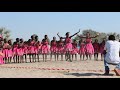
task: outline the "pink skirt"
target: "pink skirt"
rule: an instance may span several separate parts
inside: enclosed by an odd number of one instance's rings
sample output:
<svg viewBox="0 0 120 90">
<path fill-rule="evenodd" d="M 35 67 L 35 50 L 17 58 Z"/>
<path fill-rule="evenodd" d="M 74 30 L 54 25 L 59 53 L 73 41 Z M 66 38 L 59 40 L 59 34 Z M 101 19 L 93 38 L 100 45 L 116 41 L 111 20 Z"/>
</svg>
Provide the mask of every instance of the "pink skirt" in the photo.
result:
<svg viewBox="0 0 120 90">
<path fill-rule="evenodd" d="M 2 56 L 0 56 L 0 64 L 4 64 L 5 63 Z"/>
<path fill-rule="evenodd" d="M 80 48 L 79 50 L 79 54 L 85 54 L 86 50 L 85 52 L 85 48 Z"/>
<path fill-rule="evenodd" d="M 78 48 L 74 48 L 71 53 L 72 54 L 78 54 L 79 51 Z"/>
<path fill-rule="evenodd" d="M 28 48 L 26 47 L 24 48 L 23 49 L 24 54 L 28 54 Z"/>
<path fill-rule="evenodd" d="M 94 53 L 99 53 L 99 48 L 94 48 Z"/>
<path fill-rule="evenodd" d="M 13 48 L 13 55 L 17 55 L 17 48 Z"/>
<path fill-rule="evenodd" d="M 51 48 L 50 46 L 50 51 L 53 53 L 57 53 L 58 48 L 54 46 L 52 46 Z"/>
<path fill-rule="evenodd" d="M 3 52 L 3 53 L 5 56 L 6 59 L 8 56 L 8 49 L 4 49 Z"/>
<path fill-rule="evenodd" d="M 32 46 L 30 48 L 30 54 L 35 54 L 35 48 L 36 47 Z"/>
<path fill-rule="evenodd" d="M 89 54 L 94 54 L 94 49 L 92 43 L 88 43 L 87 45 L 86 43 L 85 50 L 86 48 L 86 53 Z"/>
<path fill-rule="evenodd" d="M 38 53 L 41 54 L 42 52 L 41 47 L 40 45 Z"/>
<path fill-rule="evenodd" d="M 47 45 L 43 45 L 41 48 L 41 53 L 44 54 L 48 54 L 49 52 L 49 46 Z"/>
<path fill-rule="evenodd" d="M 67 43 L 65 46 L 65 48 L 64 48 L 66 52 L 71 52 L 72 50 L 72 44 L 71 43 Z"/>
<path fill-rule="evenodd" d="M 66 53 L 64 51 L 64 47 L 58 47 L 57 53 L 61 54 Z"/>
<path fill-rule="evenodd" d="M 13 57 L 13 53 L 11 48 L 9 51 L 8 49 L 8 57 Z"/>
<path fill-rule="evenodd" d="M 35 47 L 34 50 L 35 54 L 38 54 L 39 52 L 39 48 Z"/>
<path fill-rule="evenodd" d="M 99 51 L 102 55 L 104 51 L 104 47 L 101 47 Z"/>
<path fill-rule="evenodd" d="M 22 56 L 24 53 L 23 49 L 22 48 L 18 48 L 20 49 L 17 49 L 17 54 L 18 56 Z"/>
</svg>

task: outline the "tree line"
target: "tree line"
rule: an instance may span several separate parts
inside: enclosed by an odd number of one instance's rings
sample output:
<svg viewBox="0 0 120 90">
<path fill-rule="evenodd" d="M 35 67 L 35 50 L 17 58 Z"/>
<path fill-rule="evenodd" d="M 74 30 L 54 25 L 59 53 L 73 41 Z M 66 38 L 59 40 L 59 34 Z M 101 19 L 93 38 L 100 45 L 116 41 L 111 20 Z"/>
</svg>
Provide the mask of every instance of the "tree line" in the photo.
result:
<svg viewBox="0 0 120 90">
<path fill-rule="evenodd" d="M 119 40 L 120 38 L 120 34 L 119 34 L 115 32 L 106 33 L 102 32 L 98 32 L 94 30 L 90 29 L 86 29 L 85 31 L 84 29 L 80 35 L 83 36 L 85 36 L 87 32 L 90 32 L 91 36 L 95 36 L 96 34 L 97 33 L 101 33 L 99 34 L 101 35 L 96 38 L 91 39 L 93 40 L 93 43 L 95 39 L 98 39 L 99 43 L 100 42 L 104 39 L 106 39 L 109 35 L 113 34 L 111 35 L 115 35 L 116 39 Z M 11 31 L 8 29 L 4 27 L 1 27 L 0 29 L 0 33 L 3 37 L 4 38 L 8 39 L 7 40 L 11 39 L 11 40 L 13 39 L 9 37 L 11 37 Z M 76 39 L 75 40 L 79 41 L 79 37 L 77 36 L 72 40 Z M 35 33 L 34 35 L 36 35 Z M 50 39 L 49 40 L 50 42 Z"/>
<path fill-rule="evenodd" d="M 102 42 L 103 39 L 108 39 L 106 38 L 110 35 L 114 35 L 118 41 L 120 38 L 120 34 L 119 34 L 115 32 L 106 33 L 102 32 L 98 32 L 94 30 L 90 29 L 86 29 L 85 31 L 84 29 L 80 35 L 83 36 L 85 36 L 87 32 L 89 32 L 91 36 L 96 36 L 96 32 L 97 33 L 101 34 L 96 38 L 92 38 L 93 43 L 95 39 L 98 39 L 99 42 Z M 78 41 L 80 40 L 78 36 L 77 35 L 74 39 Z"/>
</svg>

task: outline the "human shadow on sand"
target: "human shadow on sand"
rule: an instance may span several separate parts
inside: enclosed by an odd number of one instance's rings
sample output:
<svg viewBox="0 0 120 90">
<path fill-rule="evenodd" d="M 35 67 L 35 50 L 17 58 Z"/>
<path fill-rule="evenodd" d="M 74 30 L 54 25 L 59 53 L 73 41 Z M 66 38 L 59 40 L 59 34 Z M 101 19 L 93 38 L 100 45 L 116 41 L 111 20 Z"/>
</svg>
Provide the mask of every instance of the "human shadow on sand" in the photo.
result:
<svg viewBox="0 0 120 90">
<path fill-rule="evenodd" d="M 114 74 L 105 75 L 97 73 L 68 73 L 64 75 L 71 75 L 79 77 L 80 76 L 113 76 Z"/>
</svg>

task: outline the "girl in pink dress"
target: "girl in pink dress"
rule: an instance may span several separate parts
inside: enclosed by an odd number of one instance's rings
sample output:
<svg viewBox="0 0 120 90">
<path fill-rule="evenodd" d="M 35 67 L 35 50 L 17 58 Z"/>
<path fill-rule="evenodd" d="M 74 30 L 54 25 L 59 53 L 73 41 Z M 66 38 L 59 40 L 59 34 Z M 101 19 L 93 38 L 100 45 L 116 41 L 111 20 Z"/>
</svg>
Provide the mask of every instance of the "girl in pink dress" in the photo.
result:
<svg viewBox="0 0 120 90">
<path fill-rule="evenodd" d="M 57 51 L 57 44 L 56 37 L 53 37 L 53 40 L 51 41 L 51 45 L 50 49 L 51 53 L 50 60 L 52 60 L 52 55 L 56 56 L 55 57 L 55 61 L 56 61 Z"/>
<path fill-rule="evenodd" d="M 1 39 L 0 40 L 0 48 L 1 52 L 3 49 L 3 43 Z"/>
<path fill-rule="evenodd" d="M 97 60 L 98 60 L 99 48 L 100 46 L 97 39 L 96 38 L 94 44 L 93 42 L 94 52 L 94 59 Z"/>
<path fill-rule="evenodd" d="M 39 63 L 39 56 L 40 52 L 39 54 L 40 50 L 40 46 L 41 44 L 39 40 L 38 41 L 38 36 L 35 36 L 35 60 L 37 58 Z M 36 56 L 37 56 L 38 57 L 36 57 Z"/>
<path fill-rule="evenodd" d="M 4 55 L 2 51 L 3 49 L 3 45 L 2 41 L 3 41 L 2 35 L 0 35 L 0 64 L 4 64 Z"/>
<path fill-rule="evenodd" d="M 104 56 L 103 52 L 104 52 L 105 43 L 105 39 L 103 39 L 103 40 L 100 44 L 100 49 L 99 50 L 101 54 L 101 60 L 103 60 Z"/>
<path fill-rule="evenodd" d="M 24 43 L 23 49 L 24 55 L 23 54 L 25 62 L 27 63 L 27 59 L 28 51 L 28 44 L 26 40 Z"/>
<path fill-rule="evenodd" d="M 29 45 L 29 51 L 30 55 L 29 53 L 30 61 L 30 63 L 32 58 L 32 62 L 35 62 L 36 62 L 35 55 L 35 36 L 33 35 L 32 34 L 31 39 Z M 35 61 L 34 61 L 34 60 L 35 60 Z"/>
<path fill-rule="evenodd" d="M 76 35 L 81 31 L 79 30 L 78 32 L 71 36 L 70 37 L 69 32 L 66 33 L 66 37 L 62 37 L 62 39 L 65 39 L 65 48 L 64 46 L 66 57 L 66 62 L 69 58 L 70 62 L 72 62 L 71 58 L 72 46 L 72 42 L 71 38 Z M 57 34 L 60 39 L 59 33 Z"/>
<path fill-rule="evenodd" d="M 16 38 L 16 40 L 13 44 L 13 54 L 14 56 L 13 57 L 14 63 L 19 63 L 19 61 L 18 50 L 19 42 L 19 38 Z"/>
<path fill-rule="evenodd" d="M 85 52 L 86 50 L 86 56 L 88 60 L 88 55 L 91 61 L 91 58 L 94 53 L 94 49 L 92 43 L 92 38 L 97 38 L 95 37 L 99 36 L 99 34 L 95 35 L 97 36 L 91 37 L 89 32 L 87 32 L 85 37 L 83 36 L 81 36 L 77 35 L 81 38 L 86 38 L 86 45 L 85 50 L 86 48 Z"/>
<path fill-rule="evenodd" d="M 3 54 L 6 56 L 4 57 L 5 63 L 8 63 L 8 47 L 9 45 L 6 39 L 4 39 L 3 50 Z"/>
<path fill-rule="evenodd" d="M 28 53 L 30 62 L 32 62 L 31 59 L 31 44 L 30 46 L 31 39 L 29 39 L 28 42 Z"/>
<path fill-rule="evenodd" d="M 8 61 L 10 64 L 13 56 L 12 45 L 12 41 L 10 40 L 8 40 L 8 45 L 9 43 L 8 50 Z"/>
<path fill-rule="evenodd" d="M 3 59 L 4 57 L 4 55 L 0 49 L 0 65 L 5 63 Z"/>
<path fill-rule="evenodd" d="M 75 54 L 75 60 L 77 60 L 78 48 L 77 47 L 78 45 L 76 40 L 74 40 L 74 42 L 72 44 L 72 53 L 71 51 L 72 57 L 72 61 L 74 57 Z"/>
<path fill-rule="evenodd" d="M 49 36 L 45 35 L 43 40 L 42 41 L 41 45 L 42 43 L 41 50 L 43 57 L 43 63 L 45 61 L 46 63 L 47 57 L 48 53 L 49 55 L 49 50 L 50 50 L 48 45 L 49 45 L 48 37 Z"/>
<path fill-rule="evenodd" d="M 63 61 L 64 49 L 64 43 L 62 39 L 62 36 L 59 41 L 57 43 L 57 50 L 58 48 L 57 53 L 57 61 L 59 57 L 60 54 L 61 56 L 61 61 Z"/>
<path fill-rule="evenodd" d="M 23 50 L 24 44 L 24 43 L 23 39 L 20 39 L 20 42 L 17 50 L 20 62 L 21 63 L 25 62 L 24 61 L 23 59 L 25 58 L 23 58 L 24 52 L 24 48 Z"/>
<path fill-rule="evenodd" d="M 85 51 L 86 53 L 85 48 L 85 42 L 82 38 L 79 42 L 80 50 L 79 48 L 80 60 L 82 60 L 82 56 L 84 61 L 85 56 Z"/>
</svg>

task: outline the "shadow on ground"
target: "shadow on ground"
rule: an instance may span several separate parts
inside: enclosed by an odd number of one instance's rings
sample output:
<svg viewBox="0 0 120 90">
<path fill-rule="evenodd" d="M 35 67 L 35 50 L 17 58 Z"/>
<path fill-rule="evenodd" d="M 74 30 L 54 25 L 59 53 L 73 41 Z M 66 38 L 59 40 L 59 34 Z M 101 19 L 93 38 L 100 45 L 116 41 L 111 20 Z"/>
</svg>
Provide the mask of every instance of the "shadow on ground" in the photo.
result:
<svg viewBox="0 0 120 90">
<path fill-rule="evenodd" d="M 69 73 L 64 75 L 71 75 L 79 77 L 82 76 L 107 76 L 102 74 L 96 73 Z M 110 75 L 106 75 L 109 76 L 114 76 L 114 74 L 108 74 Z"/>
</svg>

